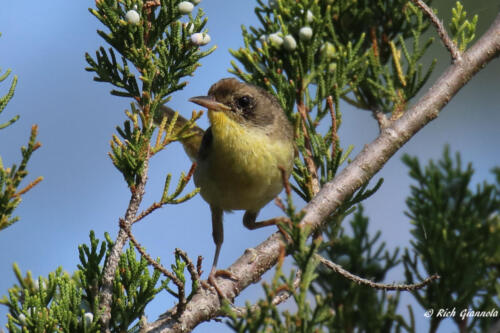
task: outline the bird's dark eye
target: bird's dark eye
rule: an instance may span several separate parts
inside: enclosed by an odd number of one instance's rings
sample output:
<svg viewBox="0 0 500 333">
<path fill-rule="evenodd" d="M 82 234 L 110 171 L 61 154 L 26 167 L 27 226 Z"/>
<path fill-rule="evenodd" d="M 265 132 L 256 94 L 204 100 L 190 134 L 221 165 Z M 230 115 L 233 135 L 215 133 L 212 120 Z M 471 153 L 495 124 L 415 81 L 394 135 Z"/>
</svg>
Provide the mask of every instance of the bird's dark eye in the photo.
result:
<svg viewBox="0 0 500 333">
<path fill-rule="evenodd" d="M 251 97 L 249 96 L 243 96 L 239 98 L 238 98 L 236 102 L 239 108 L 244 109 L 248 107 L 250 105 L 251 101 Z"/>
</svg>

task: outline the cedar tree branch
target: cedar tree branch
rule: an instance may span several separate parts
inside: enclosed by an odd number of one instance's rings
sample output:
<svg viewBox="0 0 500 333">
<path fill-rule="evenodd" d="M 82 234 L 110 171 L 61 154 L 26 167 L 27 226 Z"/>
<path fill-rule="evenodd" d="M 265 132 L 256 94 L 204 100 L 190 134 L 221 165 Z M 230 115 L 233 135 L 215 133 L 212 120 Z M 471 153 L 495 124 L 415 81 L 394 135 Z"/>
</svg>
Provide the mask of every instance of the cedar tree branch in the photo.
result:
<svg viewBox="0 0 500 333">
<path fill-rule="evenodd" d="M 403 145 L 428 123 L 439 115 L 440 111 L 467 82 L 490 61 L 500 53 L 500 13 L 490 28 L 481 38 L 442 74 L 424 96 L 398 119 L 382 130 L 379 136 L 372 142 L 364 147 L 361 153 L 331 181 L 323 186 L 317 194 L 306 206 L 301 224 L 310 226 L 314 229 L 320 228 L 325 220 L 348 198 L 373 177 L 396 152 Z M 258 281 L 264 273 L 276 264 L 283 241 L 281 234 L 275 233 L 252 250 L 248 250 L 227 269 L 238 279 L 234 280 L 218 278 L 217 284 L 227 297 L 231 299 L 235 297 L 249 285 Z M 215 292 L 201 288 L 186 306 L 184 312 L 178 316 L 168 316 L 168 313 L 175 313 L 175 308 L 168 311 L 167 315 L 149 324 L 144 328 L 144 332 L 189 332 L 201 322 L 210 320 L 218 316 L 223 315 L 219 298 Z"/>
</svg>

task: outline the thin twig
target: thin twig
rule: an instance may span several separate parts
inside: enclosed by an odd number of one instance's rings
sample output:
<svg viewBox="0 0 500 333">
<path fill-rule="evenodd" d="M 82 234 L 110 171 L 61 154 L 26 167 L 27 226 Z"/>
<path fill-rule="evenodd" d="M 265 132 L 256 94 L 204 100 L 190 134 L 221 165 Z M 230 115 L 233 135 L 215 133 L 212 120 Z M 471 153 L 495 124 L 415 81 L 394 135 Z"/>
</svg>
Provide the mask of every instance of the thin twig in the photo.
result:
<svg viewBox="0 0 500 333">
<path fill-rule="evenodd" d="M 153 267 L 161 272 L 176 285 L 178 289 L 178 293 L 179 305 L 186 304 L 184 283 L 174 274 L 166 269 L 165 267 L 153 259 L 144 249 L 131 232 L 130 227 L 126 225 L 124 220 L 120 219 L 120 228 L 125 231 L 128 237 L 136 249 L 145 260 Z M 182 312 L 181 308 L 178 312 Z"/>
<path fill-rule="evenodd" d="M 421 8 L 424 13 L 429 17 L 433 25 L 436 27 L 438 34 L 445 46 L 449 51 L 454 61 L 460 61 L 462 55 L 460 51 L 457 46 L 449 36 L 441 21 L 434 13 L 431 8 L 426 5 L 422 0 L 412 0 L 412 2 L 420 8 Z"/>
<path fill-rule="evenodd" d="M 411 291 L 420 289 L 429 284 L 433 281 L 440 278 L 439 275 L 435 274 L 418 283 L 412 284 L 391 284 L 377 283 L 367 279 L 360 277 L 349 272 L 340 266 L 325 258 L 317 254 L 314 256 L 323 264 L 337 273 L 350 280 L 359 284 L 366 285 L 370 287 L 375 289 L 390 290 L 395 290 L 402 291 L 400 290 Z"/>
<path fill-rule="evenodd" d="M 332 134 L 331 132 L 332 140 L 332 148 L 331 155 L 332 161 L 335 161 L 336 156 L 337 152 L 338 135 L 337 132 L 337 122 L 336 115 L 333 103 L 333 99 L 332 96 L 328 96 L 327 99 L 327 104 L 329 108 L 331 117 L 332 119 Z"/>
<path fill-rule="evenodd" d="M 159 0 L 149 0 L 151 1 L 146 1 L 143 6 L 143 8 L 147 8 L 156 7 L 161 5 L 161 1 Z"/>
<path fill-rule="evenodd" d="M 381 131 L 387 127 L 390 126 L 391 122 L 383 112 L 376 109 L 370 108 L 368 108 L 350 99 L 346 96 L 343 96 L 343 100 L 347 102 L 349 104 L 355 106 L 358 110 L 371 112 L 374 119 L 377 120 L 379 126 L 379 130 Z"/>
<path fill-rule="evenodd" d="M 197 271 L 199 276 L 201 276 L 203 272 L 202 268 L 202 264 L 203 258 L 200 254 L 200 256 L 198 256 L 197 261 Z"/>
<path fill-rule="evenodd" d="M 286 213 L 286 208 L 283 202 L 280 197 L 276 197 L 274 200 L 275 205 L 281 209 L 282 211 Z"/>
<path fill-rule="evenodd" d="M 145 217 L 150 214 L 157 209 L 161 208 L 164 205 L 168 203 L 168 199 L 167 201 L 155 202 L 152 204 L 146 209 L 140 213 L 133 219 L 131 223 L 133 224 L 140 221 L 141 220 Z M 191 166 L 186 176 L 184 176 L 183 181 L 186 183 L 188 183 L 192 177 L 196 168 L 196 164 L 194 161 Z"/>
<path fill-rule="evenodd" d="M 175 252 L 175 253 L 181 257 L 185 262 L 188 270 L 191 276 L 191 280 L 194 282 L 198 282 L 200 280 L 200 276 L 197 269 L 194 265 L 190 258 L 188 257 L 187 253 L 182 250 L 176 247 Z"/>
<path fill-rule="evenodd" d="M 111 305 L 113 293 L 113 287 L 117 269 L 122 251 L 128 237 L 127 233 L 124 228 L 120 228 L 118 235 L 107 257 L 101 281 L 101 290 L 99 307 L 102 312 L 100 320 L 101 320 L 101 332 L 110 333 L 109 325 L 111 318 Z M 120 218 L 120 224 L 123 223 L 128 228 L 129 228 L 136 215 L 143 198 L 145 191 L 145 186 L 147 179 L 149 160 L 146 158 L 141 176 L 141 177 L 135 186 L 130 186 L 131 194 L 131 198 L 123 219 Z"/>
<path fill-rule="evenodd" d="M 285 188 L 285 192 L 288 198 L 291 198 L 292 190 L 284 168 L 281 166 L 277 166 L 280 170 L 282 178 L 283 187 Z M 288 244 L 292 244 L 292 240 L 290 236 L 277 221 L 276 225 L 278 229 L 282 234 L 286 240 Z M 275 197 L 275 204 L 282 209 L 284 213 L 287 213 L 287 209 L 282 201 L 280 197 Z M 289 225 L 291 224 L 291 220 L 287 217 L 277 217 L 276 220 L 280 222 L 285 223 Z"/>
<path fill-rule="evenodd" d="M 304 158 L 308 170 L 311 176 L 311 186 L 312 196 L 315 196 L 317 192 L 319 192 L 320 187 L 317 173 L 315 164 L 313 159 L 311 139 L 310 138 L 306 127 L 307 119 L 306 111 L 305 107 L 301 101 L 297 105 L 297 109 L 302 119 L 302 129 L 305 141 L 305 146 L 306 154 Z"/>
<path fill-rule="evenodd" d="M 152 213 L 155 210 L 162 207 L 164 204 L 165 203 L 158 202 L 154 202 L 152 205 L 145 210 L 143 211 L 139 214 L 132 220 L 132 224 L 138 222 L 148 215 Z"/>
<path fill-rule="evenodd" d="M 373 54 L 377 59 L 379 56 L 379 51 L 377 39 L 376 32 L 377 31 L 375 26 L 372 26 L 370 29 L 370 37 L 372 42 L 372 46 Z"/>
<path fill-rule="evenodd" d="M 276 226 L 281 234 L 285 239 L 288 245 L 293 243 L 293 240 L 286 230 L 279 224 L 276 224 Z M 284 221 L 287 222 L 289 221 Z"/>
<path fill-rule="evenodd" d="M 278 167 L 281 173 L 283 186 L 285 189 L 286 195 L 289 196 L 290 196 L 292 192 L 290 184 L 288 180 L 286 172 L 284 168 L 285 167 L 279 166 Z"/>
<path fill-rule="evenodd" d="M 40 176 L 31 182 L 21 190 L 14 194 L 13 196 L 16 197 L 20 196 L 24 194 L 30 190 L 44 179 L 42 178 L 44 177 Z"/>
<path fill-rule="evenodd" d="M 194 174 L 194 173 L 196 169 L 197 163 L 195 162 L 193 162 L 187 174 L 184 178 L 184 180 L 187 184 L 188 183 Z"/>
<path fill-rule="evenodd" d="M 288 288 L 283 288 L 278 291 L 276 296 L 273 297 L 271 304 L 276 306 L 284 302 L 293 295 L 293 291 L 290 291 Z M 236 315 L 236 316 L 241 317 L 245 317 L 249 313 L 257 311 L 259 308 L 259 304 L 255 304 L 249 307 L 251 308 L 243 307 L 233 307 L 232 309 Z M 297 289 L 299 287 L 301 279 L 301 270 L 297 271 L 295 279 L 293 283 L 293 290 Z"/>
<path fill-rule="evenodd" d="M 143 257 L 156 269 L 163 273 L 166 277 L 172 280 L 178 287 L 182 286 L 182 282 L 173 274 L 160 264 L 152 258 L 149 254 L 145 252 L 141 244 L 140 244 L 132 233 L 129 227 L 126 226 L 122 219 L 120 222 L 120 227 L 126 232 L 132 243 L 137 250 L 141 255 Z"/>
<path fill-rule="evenodd" d="M 391 120 L 387 118 L 385 114 L 383 112 L 374 110 L 372 113 L 373 117 L 377 120 L 379 126 L 379 130 L 381 131 L 386 128 L 391 124 Z"/>
</svg>

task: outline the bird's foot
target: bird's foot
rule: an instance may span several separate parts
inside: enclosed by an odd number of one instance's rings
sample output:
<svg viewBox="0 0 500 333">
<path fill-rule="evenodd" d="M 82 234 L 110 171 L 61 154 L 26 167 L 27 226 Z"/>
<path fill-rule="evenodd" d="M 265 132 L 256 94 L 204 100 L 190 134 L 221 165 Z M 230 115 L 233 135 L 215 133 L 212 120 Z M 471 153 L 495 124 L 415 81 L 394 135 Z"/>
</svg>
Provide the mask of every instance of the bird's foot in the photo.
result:
<svg viewBox="0 0 500 333">
<path fill-rule="evenodd" d="M 208 284 L 214 288 L 221 299 L 228 300 L 228 298 L 227 298 L 219 287 L 216 281 L 217 276 L 218 277 L 222 277 L 237 281 L 237 277 L 229 271 L 227 270 L 216 270 L 214 267 L 210 273 L 208 277 Z M 210 287 L 207 285 L 205 285 L 205 287 Z"/>
</svg>

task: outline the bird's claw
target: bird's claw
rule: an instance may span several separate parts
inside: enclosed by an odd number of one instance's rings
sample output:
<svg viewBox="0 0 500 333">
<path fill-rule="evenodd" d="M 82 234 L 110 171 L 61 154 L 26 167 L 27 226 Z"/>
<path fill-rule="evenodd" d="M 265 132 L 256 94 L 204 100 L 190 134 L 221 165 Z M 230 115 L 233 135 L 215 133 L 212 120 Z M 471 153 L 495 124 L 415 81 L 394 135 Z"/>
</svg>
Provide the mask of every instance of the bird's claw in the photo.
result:
<svg viewBox="0 0 500 333">
<path fill-rule="evenodd" d="M 221 299 L 228 300 L 228 298 L 224 295 L 222 291 L 219 287 L 216 281 L 216 278 L 220 276 L 221 277 L 227 278 L 237 282 L 237 278 L 234 274 L 227 270 L 212 270 L 208 278 L 208 284 L 212 286 L 216 291 L 218 295 Z M 207 286 L 205 285 L 205 287 L 209 287 Z"/>
</svg>

